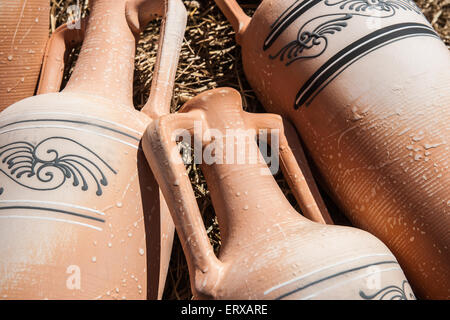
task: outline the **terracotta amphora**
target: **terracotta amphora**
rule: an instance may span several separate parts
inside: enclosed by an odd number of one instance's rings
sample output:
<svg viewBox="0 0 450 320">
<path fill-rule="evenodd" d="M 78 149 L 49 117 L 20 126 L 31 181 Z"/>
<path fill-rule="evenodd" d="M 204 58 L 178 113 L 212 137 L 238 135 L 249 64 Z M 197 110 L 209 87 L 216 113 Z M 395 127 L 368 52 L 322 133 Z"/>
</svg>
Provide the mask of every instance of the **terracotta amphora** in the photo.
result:
<svg viewBox="0 0 450 320">
<path fill-rule="evenodd" d="M 253 114 L 243 112 L 239 93 L 231 88 L 220 88 L 205 92 L 190 100 L 181 108 L 181 113 L 163 116 L 150 124 L 143 137 L 143 149 L 168 204 L 188 261 L 192 290 L 196 299 L 414 299 L 414 295 L 396 259 L 382 242 L 367 232 L 354 228 L 324 224 L 327 215 L 314 200 L 316 187 L 310 187 L 289 145 L 281 116 L 271 114 Z M 194 146 L 201 144 L 204 161 L 201 165 L 218 219 L 221 235 L 220 256 L 216 257 L 208 239 L 188 176 L 176 144 L 176 138 L 179 134 L 184 139 L 194 134 L 195 139 Z M 315 222 L 300 215 L 292 207 L 278 186 L 265 162 L 257 160 L 262 158 L 255 140 L 255 133 L 261 130 L 270 133 L 271 151 L 278 150 L 281 166 L 305 215 L 314 217 Z M 302 153 L 300 145 L 295 145 L 296 153 Z"/>
<path fill-rule="evenodd" d="M 398 258 L 416 293 L 423 298 L 450 298 L 450 288 L 450 172 L 448 168 L 450 132 L 450 53 L 412 0 L 314 0 L 262 1 L 250 20 L 234 0 L 215 0 L 236 30 L 236 38 L 242 49 L 242 59 L 246 76 L 266 110 L 284 116 L 293 123 L 316 167 L 322 184 L 353 224 L 370 232 L 383 241 Z"/>
<path fill-rule="evenodd" d="M 16 103 L 0 113 L 0 297 L 8 299 L 154 299 L 162 296 L 173 239 L 174 227 L 169 212 L 140 146 L 141 137 L 147 125 L 156 117 L 169 112 L 175 74 L 186 22 L 186 11 L 180 0 L 93 0 L 91 4 L 91 14 L 86 26 L 85 37 L 75 68 L 64 90 L 56 93 L 61 77 L 64 48 L 82 38 L 82 31 L 62 29 L 50 40 L 45 60 L 40 94 Z M 135 48 L 139 34 L 149 21 L 157 17 L 163 17 L 156 61 L 149 100 L 140 113 L 133 108 L 132 94 Z M 45 68 L 55 68 L 52 72 Z"/>
<path fill-rule="evenodd" d="M 45 48 L 49 33 L 49 14 L 50 6 L 48 0 L 7 0 L 0 3 L 0 31 L 1 35 L 0 46 L 0 111 L 13 103 L 33 95 L 35 92 Z"/>
</svg>

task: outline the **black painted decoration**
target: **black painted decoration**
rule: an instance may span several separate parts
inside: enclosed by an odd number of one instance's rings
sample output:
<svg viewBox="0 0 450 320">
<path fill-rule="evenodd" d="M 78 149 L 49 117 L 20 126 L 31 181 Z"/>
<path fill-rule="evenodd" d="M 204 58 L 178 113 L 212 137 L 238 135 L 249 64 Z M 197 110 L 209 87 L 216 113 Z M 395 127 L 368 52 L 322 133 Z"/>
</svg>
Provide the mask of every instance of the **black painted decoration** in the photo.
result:
<svg viewBox="0 0 450 320">
<path fill-rule="evenodd" d="M 328 36 L 340 31 L 347 26 L 346 20 L 352 19 L 353 15 L 349 14 L 331 14 L 316 17 L 303 24 L 298 33 L 297 39 L 290 42 L 283 47 L 274 55 L 269 55 L 269 59 L 275 59 L 279 57 L 280 61 L 287 60 L 286 67 L 297 60 L 314 58 L 320 56 L 328 48 Z"/>
<path fill-rule="evenodd" d="M 99 124 L 86 121 L 66 119 L 45 118 L 43 119 L 30 119 L 17 121 L 6 124 L 2 126 L 0 126 L 0 130 L 1 129 L 18 124 L 24 123 L 45 122 L 61 122 L 65 123 L 78 124 L 87 125 L 107 130 L 112 132 L 117 133 L 132 139 L 139 142 L 140 138 L 120 130 L 107 126 Z"/>
<path fill-rule="evenodd" d="M 365 11 L 370 9 L 387 12 L 395 12 L 396 9 L 400 9 L 414 11 L 417 13 L 421 14 L 420 10 L 414 2 L 413 0 L 325 0 L 324 3 L 328 6 L 339 6 L 340 9 L 345 9 L 347 8 L 358 12 Z"/>
<path fill-rule="evenodd" d="M 378 265 L 393 264 L 398 264 L 398 262 L 393 260 L 391 261 L 382 261 L 364 265 L 357 267 L 356 267 L 339 272 L 330 275 L 312 282 L 306 284 L 302 286 L 281 295 L 276 298 L 276 300 L 280 300 L 285 298 L 291 295 L 301 291 L 305 289 L 316 285 L 330 279 L 343 275 L 356 271 Z"/>
<path fill-rule="evenodd" d="M 361 297 L 365 300 L 406 300 L 415 299 L 414 295 L 410 289 L 408 291 L 409 283 L 405 280 L 404 280 L 401 287 L 393 285 L 384 288 L 378 291 L 373 294 L 366 294 L 361 290 L 359 293 Z"/>
<path fill-rule="evenodd" d="M 35 206 L 0 206 L 0 210 L 30 210 L 47 211 L 55 213 L 60 213 L 74 216 L 87 219 L 96 221 L 104 223 L 106 221 L 103 219 L 99 218 L 74 212 L 71 211 L 52 208 L 43 207 Z"/>
<path fill-rule="evenodd" d="M 281 34 L 285 30 L 300 16 L 314 6 L 323 0 L 306 0 L 300 1 L 300 0 L 295 2 L 283 12 L 281 16 L 273 23 L 271 27 L 271 31 L 264 42 L 263 50 L 267 50 L 278 38 Z"/>
<path fill-rule="evenodd" d="M 335 10 L 330 13 L 312 18 L 304 22 L 297 33 L 297 38 L 287 43 L 275 53 L 269 55 L 269 59 L 278 59 L 288 66 L 296 61 L 304 59 L 311 59 L 321 56 L 327 49 L 331 36 L 343 31 L 349 24 L 352 19 L 357 16 L 383 19 L 393 17 L 398 10 L 414 12 L 423 16 L 420 10 L 415 4 L 413 0 L 297 0 L 282 13 L 271 26 L 271 30 L 263 43 L 263 51 L 267 50 L 273 45 L 283 32 L 305 13 L 312 8 L 320 4 Z M 399 23 L 375 31 L 357 40 L 341 50 L 324 63 L 303 85 L 296 96 L 294 106 L 295 110 L 304 105 L 308 106 L 316 96 L 334 79 L 349 66 L 371 52 L 389 44 L 409 37 L 426 36 L 439 37 L 429 25 L 416 23 Z"/>
<path fill-rule="evenodd" d="M 341 50 L 333 56 L 316 71 L 303 85 L 297 94 L 294 107 L 297 109 L 303 105 L 308 106 L 318 93 L 326 87 L 330 82 L 351 65 L 369 53 L 391 43 L 410 37 L 421 36 L 428 36 L 439 37 L 432 28 L 424 24 L 414 23 L 400 23 L 377 30 L 365 36 L 349 45 Z"/>
<path fill-rule="evenodd" d="M 264 42 L 263 49 L 265 51 L 270 48 L 283 32 L 295 21 L 306 12 L 315 6 L 323 2 L 327 7 L 337 7 L 342 12 L 335 12 L 315 17 L 304 23 L 299 30 L 297 38 L 285 46 L 276 54 L 270 57 L 273 59 L 278 56 L 284 57 L 284 54 L 290 49 L 288 54 L 295 57 L 305 49 L 309 49 L 314 46 L 323 43 L 319 39 L 325 40 L 324 48 L 320 53 L 304 57 L 305 58 L 314 58 L 325 52 L 328 41 L 325 35 L 330 35 L 341 30 L 348 25 L 345 23 L 335 23 L 345 17 L 347 20 L 357 16 L 380 18 L 388 18 L 394 16 L 397 10 L 413 11 L 418 14 L 422 15 L 421 11 L 412 0 L 311 0 L 298 0 L 284 11 L 271 26 L 271 30 Z M 328 21 L 321 21 L 322 25 L 311 27 L 311 22 L 329 17 L 336 16 Z"/>
<path fill-rule="evenodd" d="M 55 190 L 62 186 L 71 178 L 73 187 L 81 185 L 81 190 L 87 191 L 91 183 L 95 183 L 97 196 L 102 196 L 102 186 L 108 186 L 108 180 L 103 170 L 108 170 L 117 175 L 117 172 L 98 155 L 90 149 L 76 141 L 72 139 L 64 137 L 49 137 L 34 145 L 26 141 L 19 141 L 0 146 L 0 171 L 20 185 L 29 189 L 42 191 Z M 65 150 L 71 150 L 69 153 Z"/>
</svg>

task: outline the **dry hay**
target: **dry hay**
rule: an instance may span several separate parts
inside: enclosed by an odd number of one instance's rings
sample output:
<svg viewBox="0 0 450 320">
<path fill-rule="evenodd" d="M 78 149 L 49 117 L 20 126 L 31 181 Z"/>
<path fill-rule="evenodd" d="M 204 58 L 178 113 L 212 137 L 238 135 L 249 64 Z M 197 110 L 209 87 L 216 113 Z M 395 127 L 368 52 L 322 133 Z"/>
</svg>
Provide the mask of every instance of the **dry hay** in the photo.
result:
<svg viewBox="0 0 450 320">
<path fill-rule="evenodd" d="M 212 0 L 189 1 L 183 0 L 188 12 L 188 22 L 176 77 L 176 81 L 172 103 L 172 112 L 176 111 L 190 98 L 208 89 L 226 86 L 232 87 L 240 91 L 245 109 L 251 112 L 265 112 L 245 78 L 240 58 L 240 50 L 234 40 L 234 33 L 231 27 Z M 153 65 L 156 59 L 157 45 L 159 34 L 159 20 L 151 23 L 143 33 L 138 45 L 135 62 L 136 71 L 134 81 L 134 103 L 137 109 L 141 108 L 147 99 L 152 78 Z M 191 299 L 191 293 L 187 265 L 179 240 L 176 236 L 163 299 Z M 209 238 L 216 252 L 220 249 L 220 234 L 215 216 L 208 193 L 207 185 L 198 167 L 193 164 L 188 170 L 200 210 L 202 213 Z M 450 0 L 416 0 L 423 13 L 443 39 L 446 45 L 450 47 Z M 56 27 L 67 21 L 67 7 L 78 2 L 82 9 L 82 16 L 88 15 L 88 0 L 52 0 L 51 21 L 50 32 L 54 31 Z M 276 175 L 276 180 L 291 203 L 298 209 L 294 199 L 282 175 Z M 250 16 L 260 1 L 239 1 Z M 331 211 L 337 224 L 349 224 L 333 207 Z M 67 80 L 77 56 L 77 49 L 71 56 L 72 62 L 65 72 L 65 80 Z"/>
</svg>

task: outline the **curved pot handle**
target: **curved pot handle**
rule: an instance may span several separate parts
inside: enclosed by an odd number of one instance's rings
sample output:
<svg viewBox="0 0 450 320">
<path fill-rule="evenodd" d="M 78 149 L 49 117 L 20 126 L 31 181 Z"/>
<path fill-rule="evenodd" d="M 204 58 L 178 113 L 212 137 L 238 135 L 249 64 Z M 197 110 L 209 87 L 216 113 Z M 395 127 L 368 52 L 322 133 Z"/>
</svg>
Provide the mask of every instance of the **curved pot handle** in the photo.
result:
<svg viewBox="0 0 450 320">
<path fill-rule="evenodd" d="M 245 14 L 245 13 L 239 5 L 236 0 L 215 0 L 215 2 L 219 7 L 231 24 L 236 34 L 236 43 L 241 44 L 242 37 L 251 19 L 250 17 Z"/>
<path fill-rule="evenodd" d="M 161 31 L 159 40 L 157 57 L 155 62 L 153 76 L 149 98 L 141 111 L 149 116 L 153 118 L 170 113 L 170 108 L 175 78 L 179 58 L 187 21 L 187 13 L 183 3 L 179 0 L 165 0 L 164 12 L 163 14 L 164 18 L 161 25 Z"/>
<path fill-rule="evenodd" d="M 159 0 L 162 6 L 149 0 L 135 1 L 136 7 L 129 7 L 126 13 L 132 16 L 134 12 L 136 16 L 135 20 L 139 20 L 138 11 L 150 11 L 144 13 L 151 17 L 157 14 L 161 14 L 163 18 L 159 40 L 158 51 L 153 74 L 150 96 L 147 102 L 141 111 L 153 118 L 169 113 L 175 76 L 177 67 L 187 20 L 187 15 L 186 10 L 183 4 L 180 0 Z M 48 42 L 44 58 L 37 94 L 41 94 L 55 92 L 59 91 L 64 71 L 64 67 L 70 50 L 84 41 L 84 34 L 87 20 L 82 18 L 81 25 L 81 29 L 69 29 L 66 24 L 58 28 L 52 35 Z M 130 24 L 130 28 L 137 33 L 139 30 L 139 21 L 135 21 L 136 26 Z M 158 7 L 162 7 L 160 13 Z M 148 20 L 147 16 L 144 20 Z"/>
<path fill-rule="evenodd" d="M 191 132 L 194 127 L 194 121 L 201 119 L 193 114 L 171 114 L 163 116 L 151 122 L 143 136 L 142 143 L 144 152 L 170 210 L 188 262 L 192 288 L 197 292 L 207 297 L 213 297 L 224 270 L 224 266 L 215 255 L 207 235 L 195 197 L 193 189 L 175 140 L 177 131 L 183 128 L 191 137 Z"/>
<path fill-rule="evenodd" d="M 62 25 L 55 30 L 48 41 L 46 46 L 38 87 L 37 94 L 42 94 L 56 92 L 60 90 L 64 71 L 68 56 L 71 50 L 83 42 L 87 19 L 81 19 L 81 29 L 74 29 L 68 28 L 67 24 Z"/>
<path fill-rule="evenodd" d="M 291 124 L 278 115 L 272 114 L 261 114 L 245 113 L 249 120 L 249 122 L 253 124 L 256 130 L 263 129 L 271 130 L 275 129 L 278 130 L 280 159 L 281 168 L 288 183 L 305 217 L 313 221 L 324 224 L 334 224 L 321 197 L 308 164 L 300 142 L 295 130 Z"/>
</svg>

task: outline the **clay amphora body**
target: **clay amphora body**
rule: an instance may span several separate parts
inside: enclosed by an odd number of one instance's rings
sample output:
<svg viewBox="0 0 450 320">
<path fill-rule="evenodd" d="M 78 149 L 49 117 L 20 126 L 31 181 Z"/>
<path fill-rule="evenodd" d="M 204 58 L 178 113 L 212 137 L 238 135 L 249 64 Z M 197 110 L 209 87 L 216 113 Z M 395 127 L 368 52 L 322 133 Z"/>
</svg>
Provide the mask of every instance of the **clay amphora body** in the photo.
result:
<svg viewBox="0 0 450 320">
<path fill-rule="evenodd" d="M 178 114 L 164 116 L 150 124 L 143 138 L 144 151 L 168 204 L 187 257 L 194 297 L 201 299 L 413 299 L 414 295 L 396 259 L 385 245 L 369 233 L 353 228 L 329 225 L 312 221 L 298 214 L 291 206 L 278 186 L 265 163 L 255 161 L 249 150 L 257 148 L 254 136 L 249 135 L 244 144 L 232 151 L 228 147 L 237 145 L 236 140 L 230 139 L 229 130 L 267 129 L 271 132 L 278 130 L 281 166 L 303 211 L 310 216 L 321 215 L 320 206 L 314 202 L 316 187 L 310 188 L 305 182 L 304 169 L 300 170 L 294 155 L 287 142 L 281 117 L 269 114 L 252 114 L 243 112 L 239 93 L 233 89 L 223 88 L 204 92 L 186 103 Z M 217 132 L 211 135 L 203 134 L 203 154 L 222 154 L 223 162 L 203 163 L 201 167 L 206 179 L 220 227 L 221 237 L 220 255 L 217 259 L 207 237 L 193 191 L 175 144 L 174 133 L 181 129 L 194 131 L 199 121 L 204 127 Z M 229 153 L 243 151 L 245 160 L 238 163 L 227 162 Z M 217 131 L 221 132 L 229 144 L 220 139 Z M 274 151 L 274 141 L 272 137 L 271 144 Z M 297 153 L 301 147 L 296 145 Z"/>
<path fill-rule="evenodd" d="M 124 1 L 95 0 L 91 4 L 91 14 L 86 30 L 86 36 L 76 66 L 63 92 L 42 94 L 18 102 L 0 114 L 0 296 L 4 298 L 41 299 L 140 299 L 161 297 L 171 250 L 174 227 L 164 201 L 139 145 L 142 133 L 152 118 L 169 111 L 174 78 L 186 20 L 186 12 L 180 1 Z M 141 29 L 155 16 L 163 16 L 161 37 L 150 97 L 142 112 L 136 111 L 132 104 L 132 88 L 136 39 Z M 61 48 L 51 46 L 46 59 L 60 59 Z M 54 41 L 60 46 L 65 42 Z"/>
<path fill-rule="evenodd" d="M 13 103 L 25 98 L 33 95 L 35 91 L 44 52 L 49 32 L 49 10 L 50 8 L 48 0 L 30 0 L 26 1 L 7 0 L 0 2 L 0 31 L 2 36 L 0 42 L 0 111 Z"/>
<path fill-rule="evenodd" d="M 263 1 L 250 20 L 233 0 L 216 0 L 237 31 L 237 40 L 241 44 L 244 69 L 248 79 L 267 111 L 283 115 L 293 122 L 317 168 L 323 184 L 343 211 L 355 225 L 369 231 L 386 243 L 398 259 L 418 295 L 425 298 L 449 298 L 450 282 L 450 232 L 449 198 L 450 190 L 450 174 L 448 168 L 450 132 L 448 126 L 450 119 L 450 54 L 413 1 L 315 0 Z"/>
</svg>

